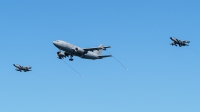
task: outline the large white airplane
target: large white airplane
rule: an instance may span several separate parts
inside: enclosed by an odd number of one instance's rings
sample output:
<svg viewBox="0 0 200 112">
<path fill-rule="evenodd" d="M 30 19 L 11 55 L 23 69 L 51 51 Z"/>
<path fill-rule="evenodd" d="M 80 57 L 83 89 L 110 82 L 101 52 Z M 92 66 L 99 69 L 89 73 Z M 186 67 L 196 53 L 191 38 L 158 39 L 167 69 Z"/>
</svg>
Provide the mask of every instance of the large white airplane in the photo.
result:
<svg viewBox="0 0 200 112">
<path fill-rule="evenodd" d="M 57 52 L 58 58 L 61 59 L 65 58 L 66 57 L 70 56 L 70 59 L 68 60 L 73 61 L 73 57 L 72 59 L 73 56 L 77 56 L 82 58 L 95 60 L 96 59 L 100 59 L 108 57 L 110 57 L 113 55 L 101 55 L 102 51 L 102 50 L 106 50 L 106 48 L 112 48 L 109 46 L 103 46 L 102 43 L 99 47 L 85 48 L 81 48 L 79 47 L 64 41 L 60 40 L 55 40 L 57 41 L 53 41 L 53 43 L 59 50 L 63 50 L 65 52 L 63 53 L 60 51 Z"/>
</svg>

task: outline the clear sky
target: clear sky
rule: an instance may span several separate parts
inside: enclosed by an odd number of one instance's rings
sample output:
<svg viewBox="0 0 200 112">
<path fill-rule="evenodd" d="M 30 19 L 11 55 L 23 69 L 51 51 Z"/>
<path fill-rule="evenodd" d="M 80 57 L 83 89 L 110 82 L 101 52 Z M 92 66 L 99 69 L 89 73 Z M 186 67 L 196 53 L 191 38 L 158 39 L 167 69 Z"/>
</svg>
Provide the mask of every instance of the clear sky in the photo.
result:
<svg viewBox="0 0 200 112">
<path fill-rule="evenodd" d="M 164 0 L 166 1 L 157 0 L 75 0 L 0 0 L 0 37 L 1 41 L 0 48 L 0 69 L 0 112 L 200 112 L 200 70 L 199 72 L 200 54 L 199 44 L 200 38 L 200 15 L 200 0 Z M 82 77 L 75 72 L 63 62 L 55 57 L 58 50 L 51 42 L 58 39 L 63 40 L 83 48 L 99 46 L 101 44 L 113 46 L 109 51 L 130 71 L 126 71 L 114 58 L 106 58 L 102 60 L 86 60 L 75 57 L 73 62 L 69 62 L 67 58 L 65 61 L 84 76 Z M 190 47 L 173 47 L 169 45 L 170 41 L 169 36 L 173 36 L 182 39 L 191 40 Z M 25 73 L 14 71 L 14 63 L 26 66 L 31 65 L 33 71 Z M 109 54 L 105 50 L 102 54 Z"/>
</svg>

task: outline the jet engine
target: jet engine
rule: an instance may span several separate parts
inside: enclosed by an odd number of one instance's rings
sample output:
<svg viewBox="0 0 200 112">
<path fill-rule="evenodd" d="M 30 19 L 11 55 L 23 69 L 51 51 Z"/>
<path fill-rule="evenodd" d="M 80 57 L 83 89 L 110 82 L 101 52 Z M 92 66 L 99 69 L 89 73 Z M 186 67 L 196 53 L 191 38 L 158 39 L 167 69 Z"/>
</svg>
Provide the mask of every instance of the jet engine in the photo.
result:
<svg viewBox="0 0 200 112">
<path fill-rule="evenodd" d="M 61 52 L 57 52 L 57 55 L 59 59 L 67 58 L 66 57 L 66 55 L 65 54 Z"/>
<path fill-rule="evenodd" d="M 78 53 L 82 53 L 82 54 L 86 52 L 82 49 L 77 47 L 73 50 Z"/>
</svg>

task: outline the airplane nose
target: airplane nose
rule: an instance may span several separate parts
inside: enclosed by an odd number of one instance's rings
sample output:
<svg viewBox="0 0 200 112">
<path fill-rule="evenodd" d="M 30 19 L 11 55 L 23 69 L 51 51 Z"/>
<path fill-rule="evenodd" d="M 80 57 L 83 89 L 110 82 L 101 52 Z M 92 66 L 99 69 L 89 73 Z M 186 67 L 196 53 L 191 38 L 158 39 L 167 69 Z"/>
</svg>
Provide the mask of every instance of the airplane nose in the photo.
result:
<svg viewBox="0 0 200 112">
<path fill-rule="evenodd" d="M 59 48 L 59 43 L 57 41 L 53 41 L 53 43 L 55 47 Z"/>
<path fill-rule="evenodd" d="M 60 48 L 61 44 L 59 40 L 54 40 L 56 41 L 53 41 L 54 46 L 58 48 Z"/>
<path fill-rule="evenodd" d="M 55 41 L 53 41 L 54 46 L 55 45 Z"/>
</svg>

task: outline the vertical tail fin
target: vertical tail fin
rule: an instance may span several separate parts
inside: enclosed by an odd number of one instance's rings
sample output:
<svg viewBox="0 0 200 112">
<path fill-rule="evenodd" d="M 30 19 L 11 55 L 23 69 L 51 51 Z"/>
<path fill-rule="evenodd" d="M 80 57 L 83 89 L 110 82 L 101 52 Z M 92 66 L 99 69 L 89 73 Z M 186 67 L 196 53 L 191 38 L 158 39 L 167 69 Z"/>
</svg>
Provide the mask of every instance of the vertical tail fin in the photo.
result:
<svg viewBox="0 0 200 112">
<path fill-rule="evenodd" d="M 99 56 L 100 56 L 102 52 L 104 46 L 103 45 L 102 43 L 100 46 L 99 44 L 99 48 L 103 48 L 102 49 L 98 50 L 94 50 L 93 52 Z"/>
</svg>

